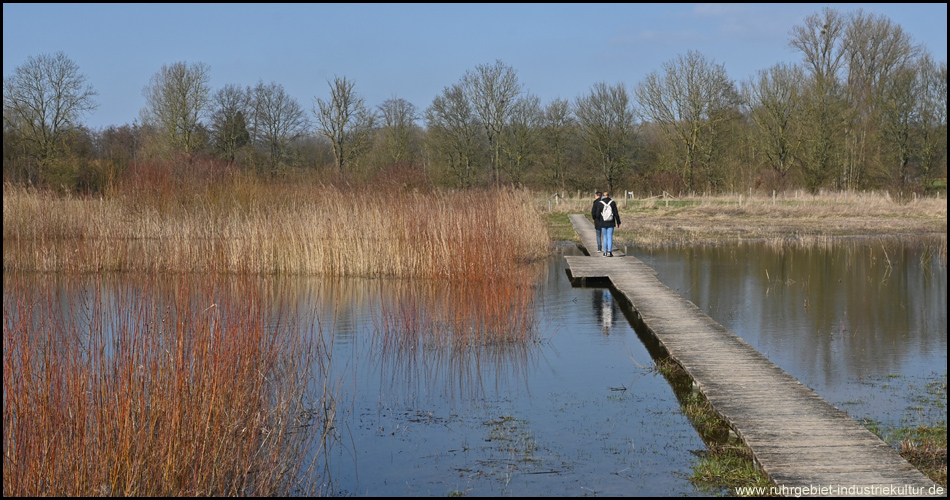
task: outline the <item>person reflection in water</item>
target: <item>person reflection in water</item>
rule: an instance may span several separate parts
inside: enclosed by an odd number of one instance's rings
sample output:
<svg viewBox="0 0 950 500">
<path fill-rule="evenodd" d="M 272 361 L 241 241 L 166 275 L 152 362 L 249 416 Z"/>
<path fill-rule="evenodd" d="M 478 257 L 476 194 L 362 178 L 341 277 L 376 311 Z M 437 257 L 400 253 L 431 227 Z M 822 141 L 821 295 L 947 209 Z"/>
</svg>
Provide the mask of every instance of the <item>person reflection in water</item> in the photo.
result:
<svg viewBox="0 0 950 500">
<path fill-rule="evenodd" d="M 593 304 L 596 317 L 601 324 L 603 334 L 608 336 L 616 318 L 617 312 L 617 307 L 609 289 L 593 290 Z"/>
</svg>

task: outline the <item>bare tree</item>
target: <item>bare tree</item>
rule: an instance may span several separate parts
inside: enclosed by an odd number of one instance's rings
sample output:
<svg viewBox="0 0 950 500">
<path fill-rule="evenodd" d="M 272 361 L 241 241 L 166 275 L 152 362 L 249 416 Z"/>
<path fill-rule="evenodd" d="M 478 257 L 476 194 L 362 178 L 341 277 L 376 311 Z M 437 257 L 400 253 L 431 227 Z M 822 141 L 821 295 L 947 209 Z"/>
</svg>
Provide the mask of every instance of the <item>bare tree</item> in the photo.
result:
<svg viewBox="0 0 950 500">
<path fill-rule="evenodd" d="M 522 92 L 515 70 L 497 59 L 494 65 L 478 65 L 474 71 L 469 71 L 463 78 L 462 82 L 476 115 L 484 127 L 490 152 L 489 181 L 499 182 L 500 148 L 499 139 L 503 129 L 510 118 L 516 99 Z"/>
<path fill-rule="evenodd" d="M 245 90 L 236 85 L 227 84 L 212 96 L 213 110 L 210 128 L 215 150 L 232 165 L 239 149 L 250 143 L 250 135 L 247 121 L 251 114 L 249 90 Z"/>
<path fill-rule="evenodd" d="M 844 63 L 843 38 L 845 23 L 841 15 L 834 9 L 824 8 L 821 14 L 814 14 L 806 17 L 804 24 L 792 27 L 790 45 L 802 52 L 806 69 L 810 77 L 805 98 L 806 132 L 803 143 L 802 169 L 807 187 L 814 192 L 829 178 L 835 174 L 835 160 L 840 151 L 846 118 L 847 108 L 840 78 Z"/>
<path fill-rule="evenodd" d="M 93 98 L 98 93 L 86 81 L 86 76 L 80 73 L 78 65 L 61 52 L 52 55 L 44 54 L 29 57 L 25 64 L 15 68 L 13 75 L 3 79 L 3 115 L 5 128 L 17 131 L 30 146 L 28 149 L 43 165 L 64 151 L 66 143 L 66 134 L 78 128 L 83 114 L 98 107 Z M 37 182 L 37 171 L 27 173 L 28 180 Z"/>
<path fill-rule="evenodd" d="M 364 103 L 364 99 L 354 91 L 355 83 L 344 78 L 336 77 L 333 82 L 328 82 L 331 90 L 331 96 L 329 102 L 317 98 L 317 107 L 313 110 L 324 134 L 331 143 L 338 170 L 342 181 L 346 181 L 345 175 L 346 169 L 367 147 L 377 117 Z"/>
<path fill-rule="evenodd" d="M 140 143 L 141 130 L 139 126 L 133 123 L 132 125 L 126 124 L 119 127 L 112 125 L 103 130 L 99 133 L 98 148 L 98 156 L 101 158 L 106 158 L 119 165 L 125 166 L 136 157 Z"/>
<path fill-rule="evenodd" d="M 913 136 L 912 132 L 918 108 L 916 101 L 922 93 L 922 81 L 916 67 L 906 67 L 901 71 L 891 75 L 884 84 L 881 90 L 882 104 L 880 108 L 881 120 L 881 142 L 887 174 L 890 179 L 890 185 L 901 192 L 911 180 L 910 164 L 913 154 Z"/>
<path fill-rule="evenodd" d="M 631 164 L 635 147 L 636 134 L 635 111 L 624 84 L 609 86 L 605 83 L 601 82 L 594 85 L 591 93 L 586 96 L 578 98 L 575 107 L 575 112 L 581 132 L 588 149 L 597 159 L 598 165 L 610 191 L 614 190 L 615 185 L 624 171 Z"/>
<path fill-rule="evenodd" d="M 566 99 L 553 99 L 544 110 L 542 123 L 543 137 L 546 148 L 546 162 L 550 168 L 554 183 L 557 187 L 563 190 L 565 182 L 564 163 L 569 133 L 574 123 L 570 102 Z"/>
<path fill-rule="evenodd" d="M 946 168 L 947 144 L 947 65 L 946 61 L 936 64 L 927 53 L 921 58 L 919 65 L 920 77 L 920 93 L 916 99 L 918 121 L 915 125 L 914 133 L 921 180 L 928 184 L 937 174 L 942 159 Z"/>
<path fill-rule="evenodd" d="M 846 24 L 842 41 L 842 49 L 847 59 L 847 86 L 852 96 L 852 102 L 865 113 L 870 113 L 881 101 L 875 97 L 881 93 L 891 76 L 912 65 L 921 54 L 922 48 L 913 44 L 910 36 L 901 27 L 885 17 L 866 13 L 861 9 L 850 15 Z"/>
<path fill-rule="evenodd" d="M 635 92 L 638 100 L 648 118 L 658 125 L 678 153 L 683 167 L 683 177 L 688 188 L 693 190 L 696 168 L 709 168 L 716 148 L 715 135 L 717 128 L 725 121 L 735 116 L 732 112 L 739 103 L 738 94 L 723 65 L 710 62 L 698 51 L 690 51 L 685 55 L 663 65 L 663 73 L 652 72 L 636 88 Z"/>
<path fill-rule="evenodd" d="M 388 160 L 394 164 L 406 162 L 413 164 L 417 149 L 415 145 L 416 129 L 415 122 L 419 117 L 414 105 L 403 99 L 394 96 L 378 107 L 382 120 L 382 127 L 381 133 Z"/>
<path fill-rule="evenodd" d="M 911 183 L 920 183 L 925 186 L 929 185 L 938 161 L 946 156 L 946 64 L 942 63 L 938 69 L 928 54 L 924 53 L 913 62 L 890 75 L 883 83 L 880 110 L 881 137 L 879 142 L 887 178 L 892 189 L 902 193 Z"/>
<path fill-rule="evenodd" d="M 866 13 L 860 9 L 848 16 L 842 40 L 842 48 L 846 58 L 847 68 L 846 90 L 853 118 L 847 121 L 847 162 L 843 165 L 842 184 L 845 188 L 859 187 L 871 180 L 873 166 L 880 162 L 876 156 L 883 110 L 891 104 L 886 101 L 895 91 L 893 79 L 907 81 L 909 68 L 914 65 L 921 52 L 921 47 L 913 44 L 911 38 L 901 27 L 885 17 Z"/>
<path fill-rule="evenodd" d="M 252 129 L 254 142 L 269 153 L 271 174 L 275 174 L 286 154 L 288 146 L 296 139 L 305 133 L 310 124 L 305 115 L 305 111 L 294 98 L 287 94 L 282 85 L 275 83 L 265 84 L 261 81 L 250 91 L 251 105 L 253 112 Z"/>
<path fill-rule="evenodd" d="M 521 185 L 530 160 L 537 152 L 543 118 L 543 114 L 538 97 L 529 94 L 517 100 L 512 109 L 511 117 L 503 135 L 503 142 L 508 162 L 507 168 L 512 184 Z"/>
<path fill-rule="evenodd" d="M 802 83 L 805 79 L 802 67 L 780 64 L 758 72 L 756 77 L 748 81 L 743 87 L 743 97 L 755 126 L 752 137 L 756 149 L 765 155 L 772 170 L 777 173 L 782 184 L 795 161 L 801 142 L 801 117 Z"/>
<path fill-rule="evenodd" d="M 152 77 L 148 86 L 144 89 L 143 94 L 146 99 L 146 108 L 141 112 L 143 123 L 157 128 L 172 149 L 192 154 L 198 146 L 198 133 L 202 119 L 208 111 L 211 101 L 209 83 L 210 77 L 208 64 L 202 63 L 192 63 L 178 62 L 171 65 L 163 65 L 162 69 Z"/>
<path fill-rule="evenodd" d="M 429 147 L 443 160 L 454 175 L 457 186 L 461 188 L 473 185 L 476 179 L 475 165 L 481 148 L 479 138 L 479 123 L 461 85 L 457 84 L 444 89 L 442 94 L 436 97 L 425 113 Z"/>
<path fill-rule="evenodd" d="M 815 80 L 814 84 L 820 87 L 819 94 L 825 95 L 838 86 L 840 74 L 844 63 L 843 58 L 844 54 L 843 45 L 844 19 L 835 9 L 825 8 L 821 14 L 813 14 L 807 17 L 804 24 L 794 26 L 791 31 L 790 45 L 802 52 L 805 64 L 811 75 Z"/>
</svg>

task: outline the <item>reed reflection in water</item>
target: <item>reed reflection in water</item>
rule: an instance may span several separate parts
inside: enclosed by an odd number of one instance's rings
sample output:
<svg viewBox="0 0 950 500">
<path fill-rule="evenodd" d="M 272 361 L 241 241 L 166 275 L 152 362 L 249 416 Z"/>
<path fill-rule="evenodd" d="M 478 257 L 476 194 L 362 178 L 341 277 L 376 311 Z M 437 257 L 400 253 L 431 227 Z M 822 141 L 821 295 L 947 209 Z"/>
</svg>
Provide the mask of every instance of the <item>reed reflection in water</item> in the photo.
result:
<svg viewBox="0 0 950 500">
<path fill-rule="evenodd" d="M 502 378 L 524 379 L 533 359 L 536 363 L 540 332 L 534 320 L 534 301 L 536 290 L 526 275 L 508 280 L 485 280 L 479 283 L 424 282 L 400 286 L 388 297 L 382 298 L 379 313 L 374 315 L 375 355 L 380 361 L 381 386 L 415 396 L 434 392 L 431 388 L 441 385 L 441 392 L 452 398 L 460 396 L 475 397 L 482 394 L 486 383 L 498 383 Z"/>
</svg>

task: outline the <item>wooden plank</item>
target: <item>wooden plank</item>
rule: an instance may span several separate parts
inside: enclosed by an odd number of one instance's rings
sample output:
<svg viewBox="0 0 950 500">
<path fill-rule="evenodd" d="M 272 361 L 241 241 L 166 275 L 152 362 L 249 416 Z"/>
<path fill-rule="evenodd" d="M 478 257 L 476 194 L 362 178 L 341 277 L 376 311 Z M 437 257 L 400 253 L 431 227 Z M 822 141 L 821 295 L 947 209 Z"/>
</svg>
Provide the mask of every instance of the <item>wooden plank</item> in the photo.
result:
<svg viewBox="0 0 950 500">
<path fill-rule="evenodd" d="M 594 256 L 566 256 L 571 280 L 608 280 L 616 291 L 630 302 L 639 318 L 675 361 L 682 365 L 711 405 L 748 446 L 756 462 L 775 485 L 791 493 L 809 496 L 946 496 L 936 493 L 938 486 L 910 464 L 882 440 L 769 360 L 746 342 L 710 318 L 692 303 L 664 285 L 656 277 L 656 272 L 634 257 L 606 258 Z M 583 214 L 570 214 L 570 219 L 585 250 L 597 247 L 593 225 Z"/>
</svg>

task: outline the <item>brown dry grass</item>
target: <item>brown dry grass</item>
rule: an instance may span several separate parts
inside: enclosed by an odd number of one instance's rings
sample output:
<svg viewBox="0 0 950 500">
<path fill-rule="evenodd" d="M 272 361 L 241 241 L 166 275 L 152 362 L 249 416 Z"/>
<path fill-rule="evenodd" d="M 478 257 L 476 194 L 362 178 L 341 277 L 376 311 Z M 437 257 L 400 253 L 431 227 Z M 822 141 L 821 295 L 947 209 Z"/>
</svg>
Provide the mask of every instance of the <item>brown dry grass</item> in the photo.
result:
<svg viewBox="0 0 950 500">
<path fill-rule="evenodd" d="M 904 440 L 899 443 L 899 451 L 902 456 L 919 469 L 932 480 L 945 488 L 947 487 L 947 458 L 946 437 L 944 433 L 942 441 L 929 439 L 919 440 Z"/>
</svg>

